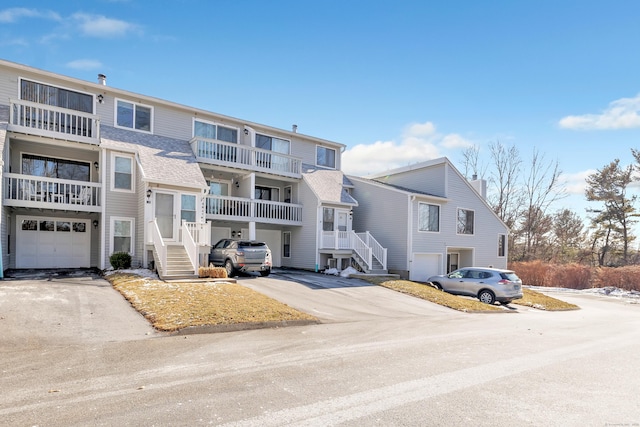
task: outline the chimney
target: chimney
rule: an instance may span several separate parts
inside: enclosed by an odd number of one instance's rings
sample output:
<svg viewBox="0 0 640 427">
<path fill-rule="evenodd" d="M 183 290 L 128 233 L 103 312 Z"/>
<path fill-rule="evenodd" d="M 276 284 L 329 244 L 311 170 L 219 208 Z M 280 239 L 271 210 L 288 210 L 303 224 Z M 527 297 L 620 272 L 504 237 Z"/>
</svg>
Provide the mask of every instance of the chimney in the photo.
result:
<svg viewBox="0 0 640 427">
<path fill-rule="evenodd" d="M 102 74 L 98 74 L 98 83 L 106 86 L 106 75 Z"/>
<path fill-rule="evenodd" d="M 476 174 L 473 174 L 473 179 L 470 183 L 471 185 L 482 198 L 486 200 L 487 194 L 487 181 L 483 179 L 478 179 Z"/>
<path fill-rule="evenodd" d="M 293 133 L 297 133 L 297 128 L 299 127 L 295 124 L 293 124 L 292 127 L 292 131 Z"/>
</svg>

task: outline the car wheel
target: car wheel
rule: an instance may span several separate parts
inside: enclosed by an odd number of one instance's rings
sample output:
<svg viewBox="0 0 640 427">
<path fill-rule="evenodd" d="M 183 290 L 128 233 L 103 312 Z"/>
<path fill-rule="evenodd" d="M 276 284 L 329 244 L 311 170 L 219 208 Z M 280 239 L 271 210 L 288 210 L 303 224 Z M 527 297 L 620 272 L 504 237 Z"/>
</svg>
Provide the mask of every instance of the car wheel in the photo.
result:
<svg viewBox="0 0 640 427">
<path fill-rule="evenodd" d="M 489 290 L 484 290 L 480 291 L 478 295 L 478 299 L 482 302 L 488 304 L 493 304 L 495 301 L 495 295 Z"/>
<path fill-rule="evenodd" d="M 234 268 L 232 263 L 231 260 L 226 260 L 225 264 L 225 268 L 228 277 L 232 277 L 234 272 Z"/>
<path fill-rule="evenodd" d="M 260 270 L 260 275 L 263 277 L 265 277 L 269 276 L 270 273 L 270 269 L 265 270 L 261 271 Z"/>
<path fill-rule="evenodd" d="M 443 290 L 443 289 L 440 283 L 436 282 L 431 282 L 431 283 L 435 288 L 439 290 Z"/>
</svg>

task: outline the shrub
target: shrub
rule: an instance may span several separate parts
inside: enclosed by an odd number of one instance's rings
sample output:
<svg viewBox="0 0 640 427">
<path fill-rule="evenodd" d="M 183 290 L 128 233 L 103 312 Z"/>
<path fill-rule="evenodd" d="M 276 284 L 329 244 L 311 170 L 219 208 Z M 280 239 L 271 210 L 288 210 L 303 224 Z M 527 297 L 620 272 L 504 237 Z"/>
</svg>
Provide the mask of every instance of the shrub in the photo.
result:
<svg viewBox="0 0 640 427">
<path fill-rule="evenodd" d="M 591 282 L 593 274 L 593 270 L 591 267 L 575 263 L 573 264 L 551 265 L 549 269 L 548 280 L 546 286 L 564 287 L 574 289 L 587 289 L 591 287 Z"/>
<path fill-rule="evenodd" d="M 199 277 L 204 278 L 228 278 L 227 273 L 225 268 L 219 267 L 210 266 L 208 267 L 199 267 L 198 273 Z"/>
<path fill-rule="evenodd" d="M 619 267 L 604 267 L 598 268 L 594 274 L 594 278 L 592 282 L 594 287 L 615 287 L 626 290 L 633 290 L 640 291 L 640 266 L 634 265 L 629 266 Z"/>
<path fill-rule="evenodd" d="M 122 269 L 129 269 L 131 266 L 131 255 L 125 252 L 115 252 L 110 256 L 109 260 L 112 267 L 117 270 Z"/>
<path fill-rule="evenodd" d="M 542 263 L 541 261 L 531 261 L 527 262 L 515 262 L 510 265 L 510 267 L 520 278 L 524 285 L 533 286 L 549 286 L 549 275 L 550 265 Z"/>
</svg>

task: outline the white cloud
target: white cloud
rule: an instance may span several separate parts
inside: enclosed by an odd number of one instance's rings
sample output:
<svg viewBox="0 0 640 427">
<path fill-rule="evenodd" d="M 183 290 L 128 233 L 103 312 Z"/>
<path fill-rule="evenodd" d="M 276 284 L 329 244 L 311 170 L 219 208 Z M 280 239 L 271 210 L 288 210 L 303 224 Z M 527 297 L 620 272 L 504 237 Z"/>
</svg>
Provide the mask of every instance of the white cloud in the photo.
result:
<svg viewBox="0 0 640 427">
<path fill-rule="evenodd" d="M 0 40 L 0 46 L 20 46 L 25 47 L 29 45 L 29 44 L 25 39 L 21 38 L 14 38 L 12 39 Z"/>
<path fill-rule="evenodd" d="M 0 22 L 5 23 L 12 23 L 17 21 L 22 18 L 41 18 L 54 20 L 58 21 L 62 18 L 56 13 L 51 11 L 40 11 L 35 9 L 19 8 L 8 8 L 0 11 Z"/>
<path fill-rule="evenodd" d="M 119 37 L 138 30 L 136 25 L 121 20 L 113 19 L 100 15 L 93 15 L 81 13 L 76 13 L 72 15 L 73 19 L 78 22 L 81 32 L 85 35 L 95 37 L 104 38 Z"/>
<path fill-rule="evenodd" d="M 624 98 L 613 101 L 609 105 L 601 114 L 589 114 L 563 117 L 559 122 L 560 127 L 568 129 L 580 130 L 623 129 L 640 127 L 640 94 L 633 98 Z"/>
<path fill-rule="evenodd" d="M 565 186 L 567 194 L 572 195 L 580 195 L 584 196 L 587 185 L 586 182 L 586 178 L 591 175 L 597 172 L 595 169 L 589 169 L 584 171 L 569 174 L 565 173 L 562 173 L 559 178 L 559 182 Z"/>
<path fill-rule="evenodd" d="M 79 59 L 77 60 L 71 61 L 66 64 L 67 67 L 80 70 L 91 70 L 98 69 L 103 67 L 103 65 L 100 61 L 87 59 Z"/>
<path fill-rule="evenodd" d="M 436 131 L 435 125 L 431 122 L 411 124 L 405 128 L 399 141 L 377 141 L 371 144 L 360 144 L 346 150 L 342 156 L 342 170 L 349 175 L 364 176 L 408 165 L 442 157 L 441 149 L 454 149 L 473 145 L 457 134 L 440 135 Z"/>
</svg>

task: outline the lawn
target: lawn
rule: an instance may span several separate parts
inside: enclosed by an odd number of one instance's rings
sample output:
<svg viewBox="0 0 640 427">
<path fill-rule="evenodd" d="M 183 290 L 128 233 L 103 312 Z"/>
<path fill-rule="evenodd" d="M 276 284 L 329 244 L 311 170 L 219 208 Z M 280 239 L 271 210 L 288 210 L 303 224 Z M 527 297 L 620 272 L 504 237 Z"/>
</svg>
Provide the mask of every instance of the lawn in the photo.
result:
<svg viewBox="0 0 640 427">
<path fill-rule="evenodd" d="M 317 321 L 315 317 L 294 309 L 282 303 L 235 283 L 221 282 L 206 282 L 170 283 L 129 273 L 116 273 L 105 277 L 156 329 L 163 331 L 174 331 L 188 327 L 209 325 L 213 326 L 247 324 L 261 324 L 266 322 Z"/>
<path fill-rule="evenodd" d="M 156 329 L 163 331 L 176 331 L 187 327 L 202 326 L 275 324 L 286 322 L 317 322 L 316 318 L 236 283 L 222 282 L 186 282 L 172 283 L 131 273 L 118 272 L 105 277 Z M 465 298 L 449 294 L 424 284 L 403 280 L 391 280 L 373 277 L 365 280 L 378 285 L 463 312 L 504 312 L 505 308 L 498 305 L 488 305 L 471 298 Z M 547 296 L 529 289 L 524 289 L 524 297 L 512 303 L 542 310 L 555 311 L 579 309 L 579 307 Z"/>
<path fill-rule="evenodd" d="M 389 280 L 382 278 L 369 278 L 368 281 L 393 290 L 414 296 L 441 305 L 457 310 L 465 312 L 478 312 L 501 311 L 505 309 L 497 305 L 490 305 L 482 303 L 478 300 L 456 296 L 439 290 L 431 286 L 415 282 L 404 280 Z M 558 311 L 579 309 L 579 307 L 565 302 L 525 288 L 523 291 L 523 298 L 513 301 L 514 304 L 550 311 Z"/>
</svg>

